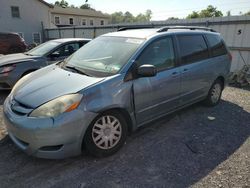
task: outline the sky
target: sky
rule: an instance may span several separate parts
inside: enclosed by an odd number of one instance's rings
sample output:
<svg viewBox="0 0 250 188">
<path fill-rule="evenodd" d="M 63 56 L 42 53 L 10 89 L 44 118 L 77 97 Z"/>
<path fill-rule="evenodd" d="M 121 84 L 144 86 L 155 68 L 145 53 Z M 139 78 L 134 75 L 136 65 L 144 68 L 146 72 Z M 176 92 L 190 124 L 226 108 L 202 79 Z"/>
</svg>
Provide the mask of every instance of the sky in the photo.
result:
<svg viewBox="0 0 250 188">
<path fill-rule="evenodd" d="M 223 12 L 225 15 L 227 11 L 231 11 L 231 15 L 239 15 L 240 12 L 244 13 L 250 11 L 250 0 L 88 0 L 88 3 L 95 9 L 107 13 L 111 14 L 111 13 L 120 11 L 124 12 L 128 11 L 135 15 L 140 13 L 144 13 L 148 9 L 152 10 L 153 14 L 152 16 L 152 20 L 165 20 L 170 17 L 174 17 L 183 18 L 193 11 L 198 11 L 205 8 L 209 5 L 213 5 Z M 76 6 L 79 6 L 85 3 L 85 0 L 66 0 L 70 5 L 72 4 Z M 50 3 L 54 3 L 56 0 L 44 0 Z"/>
</svg>

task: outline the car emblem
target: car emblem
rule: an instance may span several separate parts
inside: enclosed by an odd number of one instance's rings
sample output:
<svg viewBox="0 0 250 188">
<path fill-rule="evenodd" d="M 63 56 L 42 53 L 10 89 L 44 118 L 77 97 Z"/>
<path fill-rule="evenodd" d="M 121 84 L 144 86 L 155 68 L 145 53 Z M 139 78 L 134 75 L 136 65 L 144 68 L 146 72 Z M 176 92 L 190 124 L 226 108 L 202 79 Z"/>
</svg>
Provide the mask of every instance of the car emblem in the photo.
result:
<svg viewBox="0 0 250 188">
<path fill-rule="evenodd" d="M 16 101 L 15 100 L 11 100 L 10 103 L 11 107 L 15 105 L 16 103 Z"/>
</svg>

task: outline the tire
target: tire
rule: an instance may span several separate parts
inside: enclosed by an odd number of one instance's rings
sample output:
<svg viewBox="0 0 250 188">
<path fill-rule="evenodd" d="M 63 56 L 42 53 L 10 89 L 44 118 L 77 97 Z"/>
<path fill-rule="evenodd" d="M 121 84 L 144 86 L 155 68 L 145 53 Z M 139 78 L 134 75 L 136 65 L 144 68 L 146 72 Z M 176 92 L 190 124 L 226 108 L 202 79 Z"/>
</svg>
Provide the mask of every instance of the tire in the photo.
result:
<svg viewBox="0 0 250 188">
<path fill-rule="evenodd" d="M 85 134 L 83 142 L 85 148 L 90 155 L 97 157 L 104 157 L 109 156 L 117 152 L 124 144 L 126 140 L 128 132 L 128 127 L 126 121 L 123 116 L 119 113 L 115 111 L 110 111 L 101 114 L 93 120 L 93 121 L 88 128 Z"/>
<path fill-rule="evenodd" d="M 208 106 L 215 106 L 220 102 L 223 89 L 223 84 L 221 80 L 217 79 L 213 84 L 210 89 L 207 97 L 204 102 Z"/>
</svg>

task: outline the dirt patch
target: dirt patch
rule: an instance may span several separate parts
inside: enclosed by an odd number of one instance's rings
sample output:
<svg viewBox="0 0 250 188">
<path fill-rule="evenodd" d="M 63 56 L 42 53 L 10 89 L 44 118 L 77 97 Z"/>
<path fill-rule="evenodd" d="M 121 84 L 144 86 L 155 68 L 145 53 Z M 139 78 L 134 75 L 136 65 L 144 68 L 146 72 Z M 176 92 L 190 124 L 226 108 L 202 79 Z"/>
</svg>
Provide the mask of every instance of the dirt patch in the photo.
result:
<svg viewBox="0 0 250 188">
<path fill-rule="evenodd" d="M 5 126 L 3 122 L 3 118 L 0 118 L 0 140 L 4 138 L 7 134 L 7 132 Z M 2 111 L 2 107 L 0 107 L 0 114 L 4 113 Z"/>
</svg>

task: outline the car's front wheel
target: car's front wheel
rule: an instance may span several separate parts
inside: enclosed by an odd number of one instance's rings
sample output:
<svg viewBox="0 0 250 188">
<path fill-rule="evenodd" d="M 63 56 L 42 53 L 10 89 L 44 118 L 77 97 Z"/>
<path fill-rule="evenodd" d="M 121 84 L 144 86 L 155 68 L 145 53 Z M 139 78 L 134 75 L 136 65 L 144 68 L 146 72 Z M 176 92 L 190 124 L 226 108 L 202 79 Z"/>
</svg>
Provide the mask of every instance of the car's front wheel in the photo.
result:
<svg viewBox="0 0 250 188">
<path fill-rule="evenodd" d="M 214 106 L 218 104 L 220 102 L 221 96 L 223 89 L 223 85 L 222 81 L 218 79 L 218 80 L 215 81 L 210 89 L 207 97 L 205 101 L 205 104 L 209 106 Z"/>
<path fill-rule="evenodd" d="M 126 121 L 125 120 L 123 116 L 119 113 L 115 111 L 110 112 L 104 113 L 100 115 L 91 123 L 86 132 L 84 139 L 84 143 L 85 147 L 90 154 L 99 157 L 103 157 L 111 155 L 119 150 L 125 142 L 127 135 L 128 130 Z"/>
</svg>

